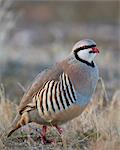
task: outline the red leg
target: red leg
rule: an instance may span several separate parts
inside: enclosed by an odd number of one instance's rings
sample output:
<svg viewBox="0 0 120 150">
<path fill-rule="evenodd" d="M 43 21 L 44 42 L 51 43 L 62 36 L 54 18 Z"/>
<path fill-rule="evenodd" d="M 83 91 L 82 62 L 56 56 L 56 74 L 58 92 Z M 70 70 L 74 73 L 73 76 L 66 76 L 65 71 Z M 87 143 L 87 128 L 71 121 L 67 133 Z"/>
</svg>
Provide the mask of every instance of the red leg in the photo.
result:
<svg viewBox="0 0 120 150">
<path fill-rule="evenodd" d="M 41 137 L 42 143 L 42 144 L 46 144 L 47 143 L 46 136 L 47 126 L 43 126 L 42 129 Z"/>
<path fill-rule="evenodd" d="M 47 140 L 46 138 L 47 126 L 43 126 L 41 136 L 42 144 L 55 144 L 55 141 L 53 140 Z"/>
<path fill-rule="evenodd" d="M 62 129 L 64 128 L 61 128 L 56 125 L 57 126 L 55 126 L 57 130 L 59 133 L 60 134 L 62 134 L 64 130 Z"/>
</svg>

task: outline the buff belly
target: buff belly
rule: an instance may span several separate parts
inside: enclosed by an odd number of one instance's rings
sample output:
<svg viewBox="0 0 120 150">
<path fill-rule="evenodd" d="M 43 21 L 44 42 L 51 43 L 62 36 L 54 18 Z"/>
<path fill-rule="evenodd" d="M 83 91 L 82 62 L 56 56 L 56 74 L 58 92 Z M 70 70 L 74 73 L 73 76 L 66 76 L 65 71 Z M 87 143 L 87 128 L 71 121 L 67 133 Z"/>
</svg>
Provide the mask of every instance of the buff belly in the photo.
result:
<svg viewBox="0 0 120 150">
<path fill-rule="evenodd" d="M 51 125 L 49 126 L 54 125 L 60 125 L 66 122 L 71 120 L 80 115 L 83 111 L 85 107 L 81 107 L 78 105 L 74 104 L 74 105 L 67 109 L 68 110 L 61 111 L 57 113 L 48 113 L 48 115 L 46 115 L 40 116 L 37 111 L 35 115 L 34 114 L 35 118 L 34 119 L 38 121 L 36 122 L 43 125 Z M 33 119 L 31 120 L 34 121 Z"/>
</svg>

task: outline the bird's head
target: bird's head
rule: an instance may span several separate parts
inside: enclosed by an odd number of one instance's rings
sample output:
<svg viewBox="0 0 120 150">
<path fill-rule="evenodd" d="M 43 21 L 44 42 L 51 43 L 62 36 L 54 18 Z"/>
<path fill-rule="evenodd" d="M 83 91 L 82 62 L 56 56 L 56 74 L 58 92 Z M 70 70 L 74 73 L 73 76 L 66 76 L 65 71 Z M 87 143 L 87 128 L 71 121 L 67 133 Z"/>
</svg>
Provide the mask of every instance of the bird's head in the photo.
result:
<svg viewBox="0 0 120 150">
<path fill-rule="evenodd" d="M 85 40 L 78 41 L 73 47 L 72 51 L 74 54 L 76 58 L 76 59 L 85 61 L 89 63 L 91 63 L 96 55 L 98 52 L 99 54 L 99 51 L 97 47 L 96 48 L 96 44 L 93 40 L 87 39 L 83 39 Z"/>
</svg>

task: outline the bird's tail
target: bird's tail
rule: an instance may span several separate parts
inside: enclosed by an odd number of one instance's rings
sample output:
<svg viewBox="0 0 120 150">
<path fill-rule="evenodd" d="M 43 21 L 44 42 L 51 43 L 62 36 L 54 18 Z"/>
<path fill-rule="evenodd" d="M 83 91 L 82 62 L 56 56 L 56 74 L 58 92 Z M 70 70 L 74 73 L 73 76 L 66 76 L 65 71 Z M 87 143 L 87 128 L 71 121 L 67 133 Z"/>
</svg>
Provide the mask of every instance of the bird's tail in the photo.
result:
<svg viewBox="0 0 120 150">
<path fill-rule="evenodd" d="M 7 137 L 11 136 L 11 135 L 13 132 L 21 127 L 19 123 L 18 123 L 21 117 L 22 116 L 18 113 L 12 123 L 12 124 L 8 129 L 7 133 Z"/>
<path fill-rule="evenodd" d="M 22 115 L 21 115 L 18 113 L 15 118 L 11 126 L 11 128 L 10 126 L 7 132 L 7 137 L 11 136 L 12 133 L 24 125 L 28 123 L 28 116 L 27 112 L 25 113 Z"/>
</svg>

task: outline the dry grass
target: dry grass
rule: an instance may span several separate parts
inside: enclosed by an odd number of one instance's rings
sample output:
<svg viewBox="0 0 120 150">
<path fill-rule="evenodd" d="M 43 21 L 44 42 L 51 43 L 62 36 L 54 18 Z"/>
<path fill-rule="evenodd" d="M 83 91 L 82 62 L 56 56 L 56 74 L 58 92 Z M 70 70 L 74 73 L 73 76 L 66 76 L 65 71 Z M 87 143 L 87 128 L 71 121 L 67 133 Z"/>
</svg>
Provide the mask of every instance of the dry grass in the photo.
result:
<svg viewBox="0 0 120 150">
<path fill-rule="evenodd" d="M 46 149 L 44 150 L 51 149 L 59 150 L 63 149 L 70 150 L 76 149 L 74 150 L 97 150 L 95 149 L 102 150 L 116 150 L 120 149 L 120 103 L 119 99 L 120 95 L 120 91 L 116 91 L 114 95 L 113 94 L 113 98 L 109 103 L 107 100 L 107 96 L 104 85 L 103 80 L 102 82 L 102 86 L 98 85 L 99 89 L 100 90 L 97 90 L 92 102 L 90 103 L 82 115 L 63 126 L 65 130 L 64 134 L 62 136 L 58 135 L 54 129 L 55 128 L 51 129 L 50 134 L 48 131 L 48 138 L 56 138 L 57 143 L 53 146 L 54 145 L 45 145 L 45 146 L 41 144 L 40 139 L 36 139 L 36 136 L 40 137 L 39 136 L 39 131 L 40 133 L 38 126 L 32 123 L 32 127 L 38 128 L 38 132 L 35 132 L 32 128 L 30 131 L 29 126 L 26 126 L 23 130 L 22 134 L 18 132 L 9 138 L 8 139 L 4 136 L 3 135 L 0 139 L 0 149 L 12 150 L 13 149 L 17 150 L 22 149 L 20 150 L 35 149 L 33 150 L 42 149 Z M 8 128 L 11 123 L 12 120 L 15 115 L 16 109 L 17 106 L 13 103 L 9 102 L 11 101 L 7 99 L 6 100 L 3 86 L 1 86 L 0 95 L 0 132 L 1 134 Z"/>
<path fill-rule="evenodd" d="M 5 97 L 5 91 L 3 86 L 1 83 L 0 90 L 0 131 L 4 130 L 9 126 L 10 126 L 11 123 L 14 116 L 15 116 L 16 108 L 16 104 L 12 103 L 11 101 L 6 98 Z"/>
</svg>

